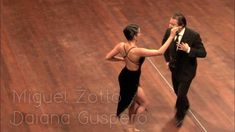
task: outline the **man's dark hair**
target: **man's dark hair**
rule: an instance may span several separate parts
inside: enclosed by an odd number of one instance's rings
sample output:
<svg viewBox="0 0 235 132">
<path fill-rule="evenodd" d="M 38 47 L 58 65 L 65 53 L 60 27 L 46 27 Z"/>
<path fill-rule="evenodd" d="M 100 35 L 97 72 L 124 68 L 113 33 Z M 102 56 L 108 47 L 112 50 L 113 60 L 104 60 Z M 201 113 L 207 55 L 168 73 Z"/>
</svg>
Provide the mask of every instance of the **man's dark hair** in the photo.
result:
<svg viewBox="0 0 235 132">
<path fill-rule="evenodd" d="M 123 32 L 127 40 L 129 41 L 133 40 L 135 35 L 137 35 L 139 27 L 137 24 L 131 24 L 127 25 L 124 29 Z"/>
<path fill-rule="evenodd" d="M 182 13 L 179 12 L 175 13 L 172 17 L 172 18 L 177 20 L 178 21 L 178 25 L 181 26 L 186 27 L 187 23 L 187 22 L 185 17 Z"/>
</svg>

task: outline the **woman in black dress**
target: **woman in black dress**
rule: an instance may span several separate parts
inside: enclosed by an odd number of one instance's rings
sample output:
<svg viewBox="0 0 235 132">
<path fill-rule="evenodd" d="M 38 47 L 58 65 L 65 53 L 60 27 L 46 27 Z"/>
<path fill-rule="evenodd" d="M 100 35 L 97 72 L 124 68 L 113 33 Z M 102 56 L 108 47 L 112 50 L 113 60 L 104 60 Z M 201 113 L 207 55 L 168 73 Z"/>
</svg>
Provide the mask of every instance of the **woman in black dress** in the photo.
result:
<svg viewBox="0 0 235 132">
<path fill-rule="evenodd" d="M 146 57 L 163 55 L 166 50 L 175 36 L 176 32 L 179 28 L 177 27 L 172 28 L 171 33 L 171 34 L 165 44 L 161 46 L 158 50 L 154 49 L 139 48 L 136 44 L 137 43 L 137 39 L 140 35 L 140 28 L 138 25 L 134 24 L 129 24 L 131 25 L 126 26 L 123 32 L 127 40 L 127 42 L 121 42 L 114 47 L 106 56 L 106 59 L 112 61 L 123 61 L 125 62 L 125 66 L 120 73 L 118 79 L 119 80 L 120 92 L 119 100 L 117 110 L 117 115 L 120 119 L 120 114 L 127 108 L 129 107 L 129 113 L 130 125 L 133 126 L 132 128 L 134 129 L 134 119 L 135 115 L 144 112 L 146 109 L 148 102 L 146 98 L 145 94 L 142 88 L 139 84 L 140 77 L 141 73 L 141 67 L 144 62 L 145 58 Z M 116 55 L 121 55 L 121 57 Z"/>
</svg>

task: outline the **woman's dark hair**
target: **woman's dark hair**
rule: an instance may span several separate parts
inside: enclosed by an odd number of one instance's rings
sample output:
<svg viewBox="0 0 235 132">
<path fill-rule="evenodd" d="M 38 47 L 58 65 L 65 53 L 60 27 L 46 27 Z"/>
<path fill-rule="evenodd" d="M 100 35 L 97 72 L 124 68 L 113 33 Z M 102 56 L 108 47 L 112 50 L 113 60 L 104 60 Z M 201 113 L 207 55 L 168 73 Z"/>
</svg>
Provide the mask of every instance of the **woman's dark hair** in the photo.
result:
<svg viewBox="0 0 235 132">
<path fill-rule="evenodd" d="M 185 17 L 182 13 L 179 12 L 175 13 L 172 17 L 172 18 L 177 20 L 178 21 L 178 25 L 181 26 L 186 27 L 187 23 L 187 22 Z"/>
<path fill-rule="evenodd" d="M 127 25 L 124 29 L 123 32 L 127 40 L 129 41 L 133 40 L 135 35 L 137 35 L 139 27 L 137 24 L 131 24 Z"/>
</svg>

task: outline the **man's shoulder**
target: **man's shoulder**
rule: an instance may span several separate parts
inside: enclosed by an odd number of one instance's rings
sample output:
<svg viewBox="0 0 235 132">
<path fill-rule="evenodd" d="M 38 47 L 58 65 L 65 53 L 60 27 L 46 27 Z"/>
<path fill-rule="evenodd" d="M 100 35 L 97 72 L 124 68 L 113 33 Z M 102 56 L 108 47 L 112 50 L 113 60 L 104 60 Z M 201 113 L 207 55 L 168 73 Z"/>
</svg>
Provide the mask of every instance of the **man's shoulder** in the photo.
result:
<svg viewBox="0 0 235 132">
<path fill-rule="evenodd" d="M 187 27 L 186 26 L 185 31 L 191 34 L 198 35 L 196 34 L 200 34 L 198 32 L 193 29 Z"/>
</svg>

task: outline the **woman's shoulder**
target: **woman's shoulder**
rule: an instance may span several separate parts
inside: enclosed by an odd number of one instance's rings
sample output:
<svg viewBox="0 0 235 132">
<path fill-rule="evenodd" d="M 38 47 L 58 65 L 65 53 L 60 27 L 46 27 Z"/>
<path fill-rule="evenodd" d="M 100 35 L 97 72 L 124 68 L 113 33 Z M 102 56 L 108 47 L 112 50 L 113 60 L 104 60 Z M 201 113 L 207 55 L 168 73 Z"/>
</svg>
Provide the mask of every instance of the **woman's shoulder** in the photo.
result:
<svg viewBox="0 0 235 132">
<path fill-rule="evenodd" d="M 116 45 L 119 47 L 123 47 L 125 44 L 125 42 L 120 42 Z"/>
<path fill-rule="evenodd" d="M 125 44 L 125 42 L 121 42 L 117 43 L 115 47 L 118 51 L 122 51 L 123 48 Z"/>
<path fill-rule="evenodd" d="M 133 47 L 132 53 L 134 53 L 136 57 L 137 55 L 138 57 L 138 58 L 143 56 L 143 52 L 145 52 L 146 48 L 140 47 L 135 47 L 134 49 Z"/>
<path fill-rule="evenodd" d="M 139 47 L 133 47 L 135 48 L 135 52 L 139 52 L 145 50 L 147 48 Z"/>
</svg>

